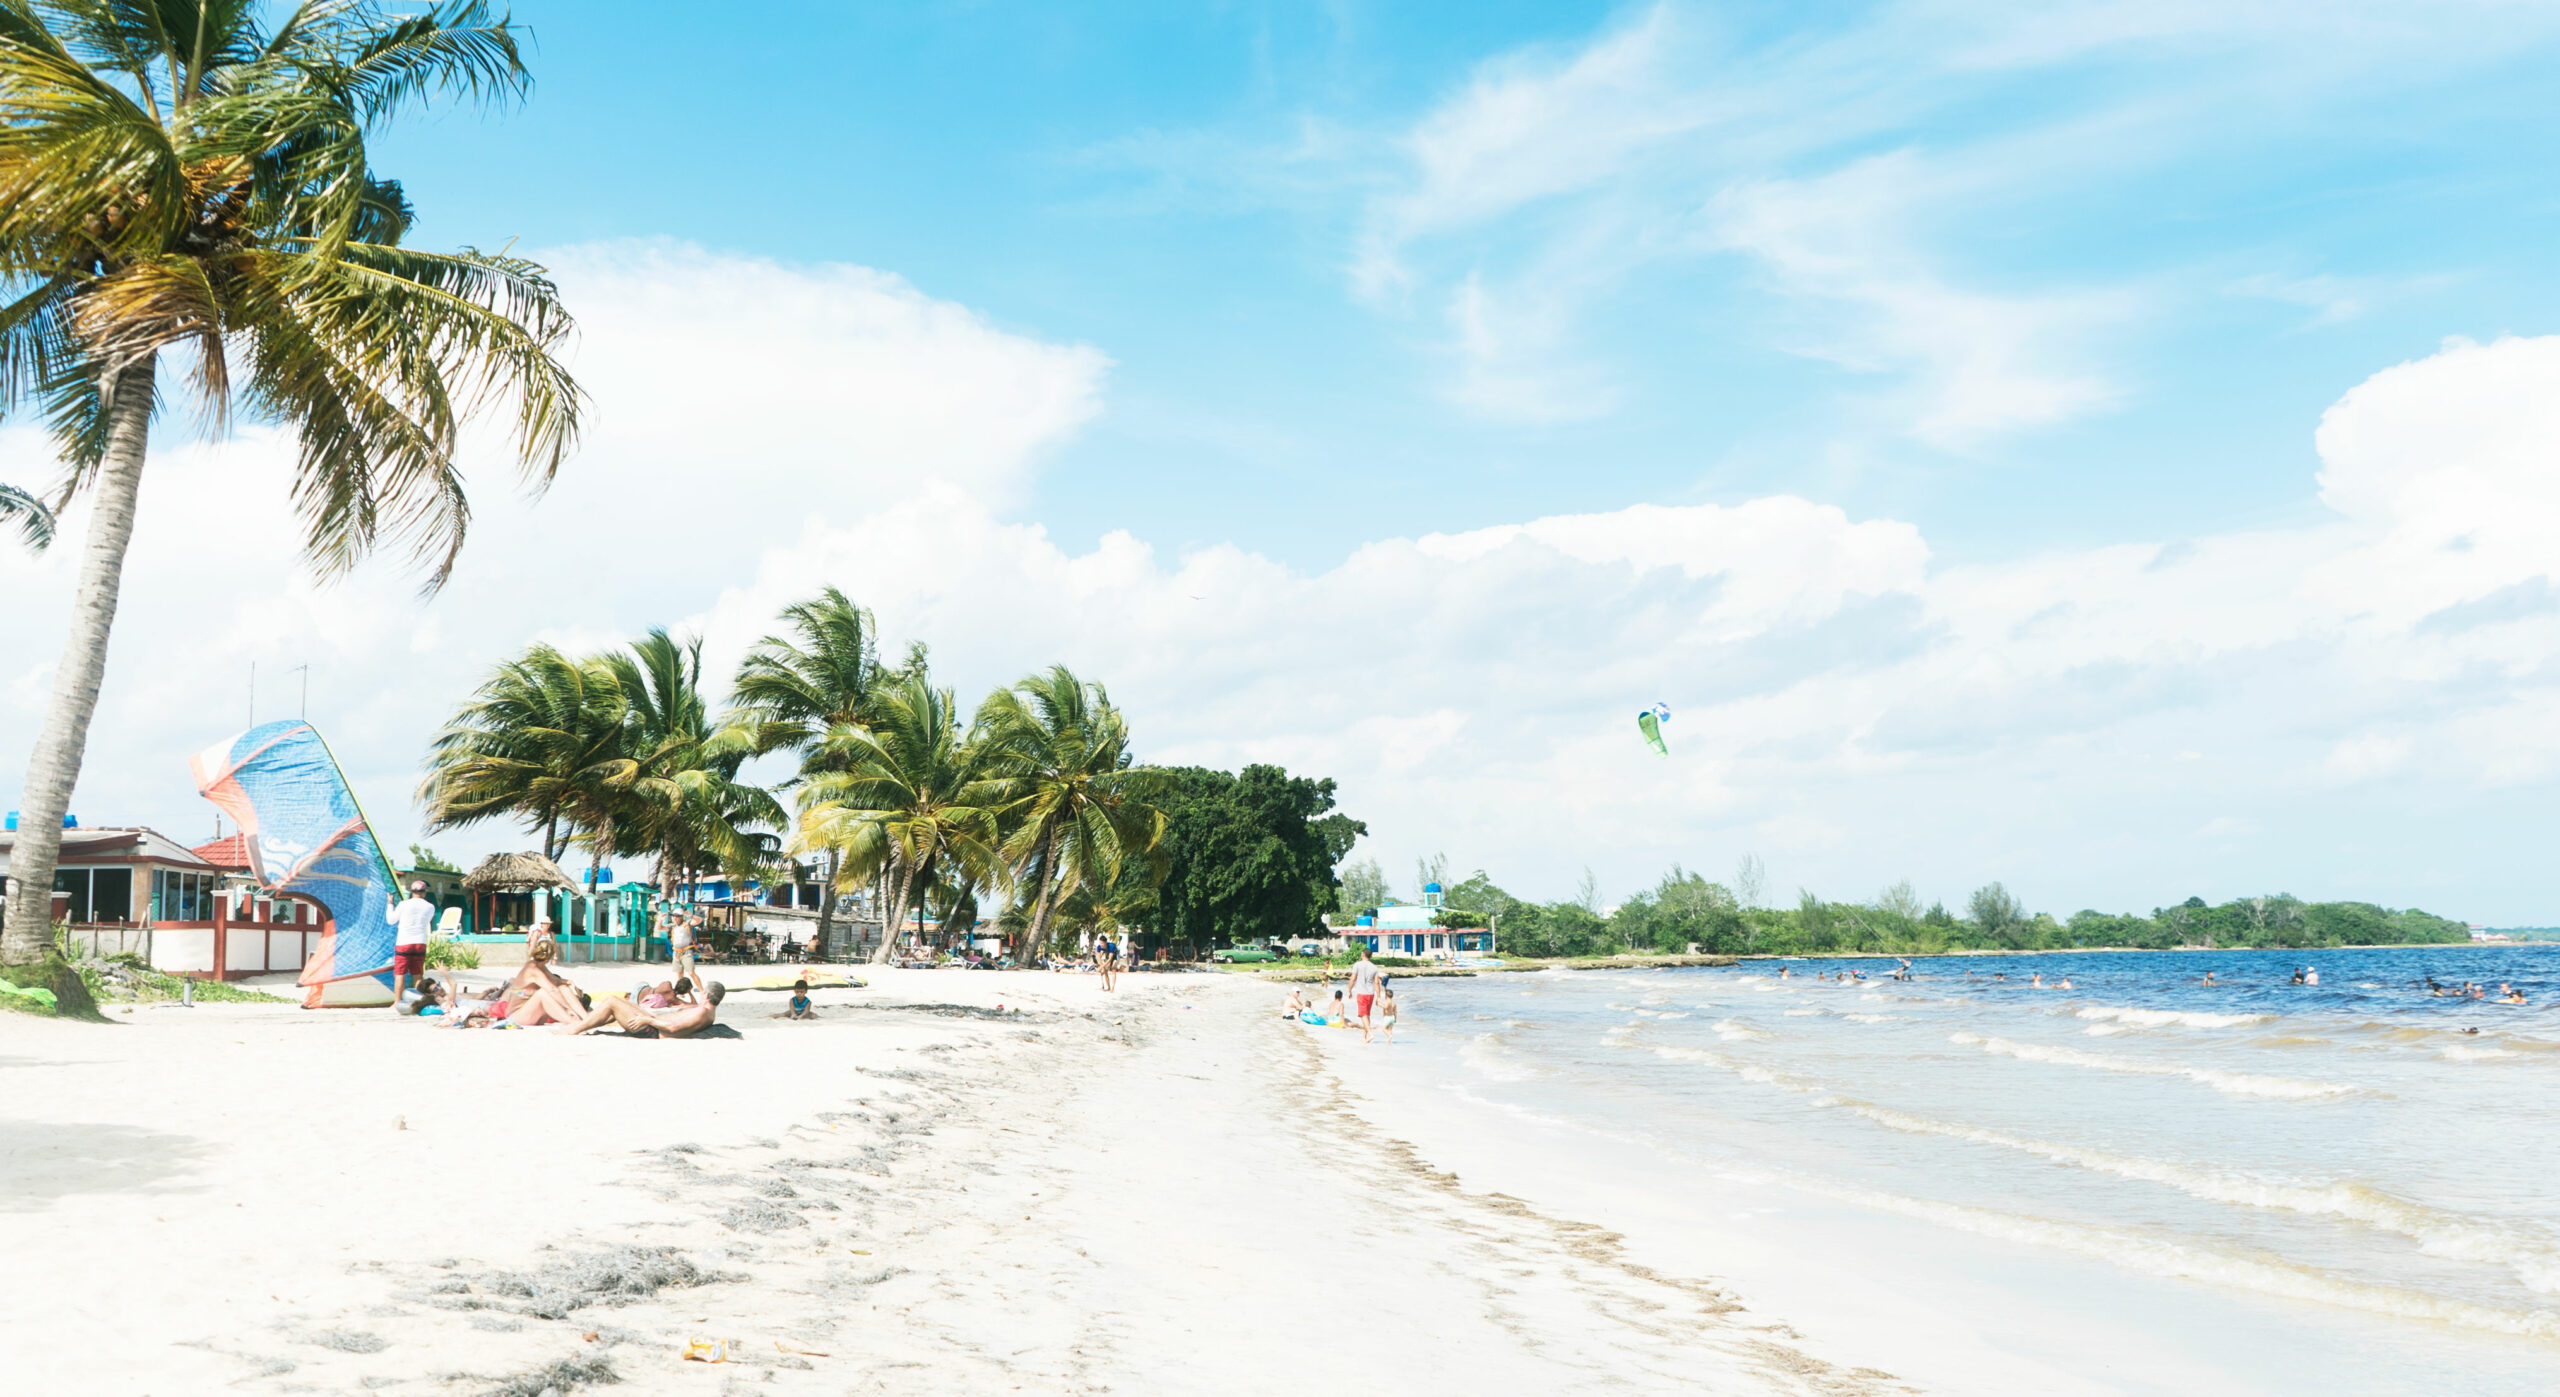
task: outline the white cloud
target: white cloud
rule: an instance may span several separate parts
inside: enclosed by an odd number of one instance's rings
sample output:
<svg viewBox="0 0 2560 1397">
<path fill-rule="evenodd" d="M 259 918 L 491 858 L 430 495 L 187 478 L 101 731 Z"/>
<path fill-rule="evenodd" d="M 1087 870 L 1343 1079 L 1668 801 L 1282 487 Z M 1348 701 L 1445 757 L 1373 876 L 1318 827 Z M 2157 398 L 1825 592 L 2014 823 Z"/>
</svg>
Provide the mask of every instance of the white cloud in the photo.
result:
<svg viewBox="0 0 2560 1397">
<path fill-rule="evenodd" d="M 564 256 L 591 327 L 660 319 L 709 366 L 791 356 L 790 385 L 747 404 L 758 376 L 722 368 L 687 402 L 656 402 L 645 435 L 617 420 L 538 507 L 483 495 L 482 526 L 451 589 L 429 604 L 389 565 L 323 589 L 302 579 L 282 507 L 289 456 L 271 436 L 163 449 L 154 463 L 79 813 L 201 835 L 211 819 L 184 784 L 184 755 L 244 722 L 248 662 L 259 661 L 264 716 L 286 712 L 285 667 L 311 663 L 313 708 L 394 844 L 411 837 L 407 798 L 427 736 L 494 660 L 538 638 L 602 645 L 663 622 L 704 633 L 715 674 L 789 602 L 833 582 L 877 609 L 893 643 L 929 639 L 941 674 L 969 697 L 1055 660 L 1110 683 L 1152 759 L 1225 766 L 1261 759 L 1336 778 L 1389 866 L 1437 849 L 1537 894 L 1562 895 L 1586 862 L 1612 887 L 1638 887 L 1672 860 L 1719 870 L 1753 847 L 1772 858 L 1772 885 L 1844 893 L 1907 874 L 1947 901 L 1996 876 L 2033 899 L 2144 907 L 2192 891 L 2429 898 L 2447 910 L 2524 916 L 2540 892 L 2470 826 L 2409 813 L 2494 798 L 2560 770 L 2560 472 L 2560 338 L 2467 344 L 2373 375 L 2321 421 L 2321 493 L 2336 517 L 2304 526 L 1937 565 L 1918 529 L 1786 495 L 1729 505 L 1645 506 L 1364 544 L 1332 568 L 1305 572 L 1223 543 L 1172 557 L 1123 532 L 1071 551 L 1003 507 L 1045 450 L 1097 410 L 1101 356 L 1013 335 L 888 279 L 650 248 Z M 34 561 L 0 549 L 2 783 L 31 741 L 76 546 Z M 683 390 L 647 352 L 586 363 L 602 409 Z M 0 436 L 0 478 L 42 478 L 42 443 L 20 428 Z M 2339 851 L 2380 831 L 2446 882 L 2412 886 L 2402 865 Z M 1674 710 L 1667 761 L 1637 740 L 1633 710 L 1659 700 Z M 890 362 L 924 366 L 893 395 L 853 382 Z M 741 449 L 729 424 L 747 410 L 768 415 Z M 448 853 L 512 842 L 496 832 Z"/>
<path fill-rule="evenodd" d="M 594 398 L 588 442 L 538 505 L 509 498 L 512 475 L 498 468 L 475 471 L 477 522 L 452 586 L 426 605 L 398 560 L 377 560 L 340 585 L 317 587 L 304 576 L 288 502 L 290 446 L 263 429 L 213 447 L 165 434 L 146 478 L 107 681 L 77 806 L 87 819 L 144 818 L 201 834 L 211 815 L 184 787 L 184 755 L 247 721 L 251 662 L 258 664 L 260 716 L 290 714 L 299 682 L 283 672 L 309 663 L 312 704 L 380 821 L 406 839 L 408 797 L 425 737 L 495 659 L 539 638 L 579 647 L 612 643 L 683 615 L 720 586 L 750 576 L 766 547 L 819 515 L 847 516 L 939 489 L 994 505 L 1017 496 L 1040 454 L 1100 411 L 1103 355 L 1009 332 L 884 273 L 848 266 L 793 267 L 654 241 L 589 245 L 544 253 L 582 327 L 575 368 Z M 66 519 L 62 543 L 40 560 L 0 547 L 0 787 L 14 793 L 50 681 L 86 513 Z M 45 482 L 55 473 L 47 443 L 31 428 L 0 428 L 0 479 Z"/>
<path fill-rule="evenodd" d="M 1843 435 L 1902 435 L 1955 451 L 2106 410 L 2132 392 L 2104 355 L 2145 307 L 2217 289 L 2304 303 L 2326 324 L 2353 318 L 2395 288 L 2381 278 L 2245 276 L 2171 265 L 2091 224 L 2132 188 L 2181 160 L 2226 160 L 2255 140 L 2292 140 L 2300 123 L 2550 42 L 2560 14 L 2547 5 L 2457 4 L 2419 14 L 2402 5 L 2113 3 L 2016 6 L 1957 2 L 1885 5 L 1785 24 L 1765 34 L 1710 7 L 1664 2 L 1617 17 L 1576 44 L 1534 44 L 1484 60 L 1465 81 L 1377 141 L 1343 143 L 1346 188 L 1360 201 L 1346 256 L 1352 289 L 1375 307 L 1439 313 L 1447 397 L 1487 418 L 1541 420 L 1604 415 L 1630 399 L 1638 356 L 1659 356 L 1664 327 L 1694 323 L 1698 337 L 1777 344 L 1874 378 L 1844 390 L 1864 407 Z M 1775 315 L 1733 292 L 1718 253 L 1776 299 Z M 1640 271 L 1647 313 L 1635 328 L 1611 315 Z M 1258 169 L 1283 162 L 1226 147 L 1226 161 Z"/>
</svg>

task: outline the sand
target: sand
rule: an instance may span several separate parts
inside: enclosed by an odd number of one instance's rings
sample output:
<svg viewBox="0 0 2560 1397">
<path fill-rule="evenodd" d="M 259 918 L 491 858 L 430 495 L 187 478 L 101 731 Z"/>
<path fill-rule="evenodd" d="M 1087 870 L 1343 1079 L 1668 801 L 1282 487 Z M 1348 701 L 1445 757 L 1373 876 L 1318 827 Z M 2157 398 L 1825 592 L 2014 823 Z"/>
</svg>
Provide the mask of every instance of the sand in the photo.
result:
<svg viewBox="0 0 2560 1397">
<path fill-rule="evenodd" d="M 722 1013 L 741 1039 L 675 1043 L 439 1029 L 384 1013 L 245 1004 L 142 1008 L 107 1028 L 0 1014 L 0 1187 L 14 1261 L 0 1276 L 0 1321 L 14 1390 L 160 1395 L 214 1392 L 573 1393 L 1281 1392 L 1344 1386 L 1383 1391 L 1882 1393 L 1914 1389 L 1793 1330 L 1698 1258 L 1635 1257 L 1615 1234 L 1536 1198 L 1493 1193 L 1423 1156 L 1398 1131 L 1390 1094 L 1361 1088 L 1393 1060 L 1347 1034 L 1281 1022 L 1274 986 L 1224 974 L 1133 975 L 1107 996 L 1090 976 L 866 969 L 868 988 L 819 992 L 820 1023 L 777 1022 L 783 993 L 736 993 Z M 694 1339 L 731 1341 L 736 1362 L 685 1362 Z M 627 987 L 632 969 L 577 968 L 590 988 Z"/>
</svg>

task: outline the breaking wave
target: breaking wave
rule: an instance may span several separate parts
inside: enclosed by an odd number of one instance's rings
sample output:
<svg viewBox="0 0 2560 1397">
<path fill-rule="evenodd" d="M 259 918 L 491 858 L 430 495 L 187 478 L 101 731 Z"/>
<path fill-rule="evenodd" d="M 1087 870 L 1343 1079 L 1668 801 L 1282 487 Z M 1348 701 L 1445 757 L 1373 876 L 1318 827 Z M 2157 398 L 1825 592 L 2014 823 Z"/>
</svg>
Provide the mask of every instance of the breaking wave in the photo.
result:
<svg viewBox="0 0 2560 1397">
<path fill-rule="evenodd" d="M 2215 1028 L 2235 1027 L 2270 1021 L 2279 1016 L 2271 1014 L 2239 1014 L 2151 1009 L 2113 1006 L 2090 1006 L 2077 1009 L 2076 1016 L 2083 1019 L 2109 1021 L 2140 1028 L 2163 1027 Z"/>
<path fill-rule="evenodd" d="M 2358 1090 L 2350 1085 L 2308 1081 L 2151 1062 L 1985 1036 L 1963 1031 L 1950 1035 L 1950 1042 L 1981 1047 L 1985 1052 L 2023 1060 L 2080 1067 L 2126 1074 L 2183 1077 L 2234 1095 L 2305 1100 L 2335 1098 Z"/>
</svg>

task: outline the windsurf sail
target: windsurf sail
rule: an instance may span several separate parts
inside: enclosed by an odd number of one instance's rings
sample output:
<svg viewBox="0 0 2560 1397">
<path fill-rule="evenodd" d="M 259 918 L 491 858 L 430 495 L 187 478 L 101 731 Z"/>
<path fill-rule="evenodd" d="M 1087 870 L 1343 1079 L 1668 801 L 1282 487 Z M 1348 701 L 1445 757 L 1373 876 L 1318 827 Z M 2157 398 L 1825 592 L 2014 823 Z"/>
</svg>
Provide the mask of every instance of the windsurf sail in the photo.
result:
<svg viewBox="0 0 2560 1397">
<path fill-rule="evenodd" d="M 395 934 L 386 914 L 396 897 L 397 880 L 340 769 L 317 730 L 299 719 L 267 723 L 205 750 L 190 761 L 199 791 L 231 816 L 243 831 L 253 874 L 266 889 L 308 896 L 326 907 L 334 923 L 304 967 L 299 982 L 307 988 L 305 1007 L 387 1004 L 391 999 L 390 965 Z"/>
</svg>

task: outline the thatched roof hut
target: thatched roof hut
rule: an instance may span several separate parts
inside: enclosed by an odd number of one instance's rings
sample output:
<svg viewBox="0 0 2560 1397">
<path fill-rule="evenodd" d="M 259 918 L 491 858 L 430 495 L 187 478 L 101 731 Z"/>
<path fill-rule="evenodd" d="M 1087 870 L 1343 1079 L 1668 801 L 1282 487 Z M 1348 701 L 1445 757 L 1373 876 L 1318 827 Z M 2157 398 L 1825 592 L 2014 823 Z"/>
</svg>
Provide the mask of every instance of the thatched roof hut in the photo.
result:
<svg viewBox="0 0 2560 1397">
<path fill-rule="evenodd" d="M 578 886 L 551 860 L 538 852 L 494 854 L 485 859 L 464 878 L 464 887 L 474 893 L 520 893 L 554 889 L 573 890 Z"/>
</svg>

